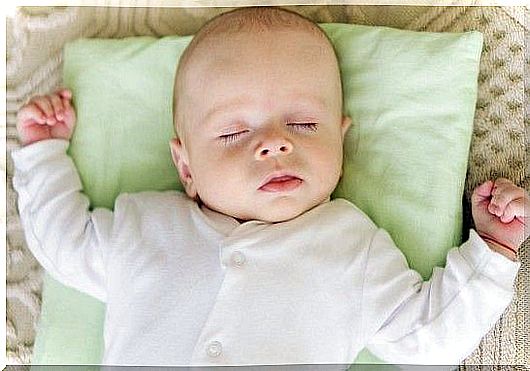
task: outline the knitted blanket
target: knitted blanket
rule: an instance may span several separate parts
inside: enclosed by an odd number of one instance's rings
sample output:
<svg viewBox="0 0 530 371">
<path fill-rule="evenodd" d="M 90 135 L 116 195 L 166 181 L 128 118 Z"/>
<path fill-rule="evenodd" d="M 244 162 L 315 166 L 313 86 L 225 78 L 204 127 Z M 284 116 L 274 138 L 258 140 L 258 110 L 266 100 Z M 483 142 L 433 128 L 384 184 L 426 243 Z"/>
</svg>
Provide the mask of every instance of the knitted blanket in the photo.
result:
<svg viewBox="0 0 530 371">
<path fill-rule="evenodd" d="M 386 26 L 419 31 L 446 32 L 458 32 L 477 30 L 484 34 L 484 47 L 480 68 L 478 97 L 464 198 L 465 230 L 472 226 L 469 200 L 473 189 L 484 180 L 502 176 L 529 190 L 530 178 L 525 172 L 527 147 L 525 130 L 530 124 L 525 86 L 524 74 L 530 63 L 525 41 L 529 26 L 525 22 L 529 14 L 529 7 L 485 7 L 375 6 L 336 5 L 332 6 L 286 6 L 318 22 L 342 22 Z M 62 47 L 65 42 L 81 37 L 116 38 L 141 35 L 162 36 L 173 34 L 186 35 L 195 33 L 204 22 L 227 8 L 128 8 L 106 7 L 22 7 L 14 18 L 7 18 L 7 90 L 6 135 L 7 153 L 19 146 L 15 125 L 16 112 L 32 95 L 48 93 L 61 85 L 62 65 Z M 40 313 L 42 270 L 26 247 L 16 207 L 16 195 L 12 186 L 13 168 L 10 157 L 6 155 L 7 195 L 7 317 L 7 364 L 30 364 L 36 328 Z M 530 286 L 529 240 L 520 251 L 522 266 L 516 282 L 516 297 L 497 324 L 483 339 L 476 351 L 463 362 L 462 370 L 477 364 L 512 365 L 530 366 L 529 290 Z"/>
</svg>

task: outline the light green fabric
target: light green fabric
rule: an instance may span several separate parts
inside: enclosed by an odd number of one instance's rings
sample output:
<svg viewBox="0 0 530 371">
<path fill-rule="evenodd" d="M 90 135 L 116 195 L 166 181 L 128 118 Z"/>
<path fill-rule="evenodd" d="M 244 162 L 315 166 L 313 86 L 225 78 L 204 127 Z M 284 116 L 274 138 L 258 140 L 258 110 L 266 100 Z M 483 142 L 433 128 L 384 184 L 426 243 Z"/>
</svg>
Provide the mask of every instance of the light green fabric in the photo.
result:
<svg viewBox="0 0 530 371">
<path fill-rule="evenodd" d="M 388 28 L 325 23 L 324 28 L 334 43 L 339 58 L 344 88 L 345 113 L 352 117 L 353 125 L 346 137 L 343 177 L 332 197 L 345 197 L 359 206 L 380 226 L 388 230 L 413 267 L 428 279 L 434 265 L 443 266 L 447 249 L 460 243 L 462 218 L 462 198 L 476 97 L 478 68 L 483 36 L 477 32 L 460 34 L 411 32 Z M 69 151 L 79 169 L 86 192 L 94 206 L 112 207 L 115 196 L 124 191 L 181 189 L 171 162 L 168 141 L 172 136 L 171 99 L 176 60 L 191 37 L 168 37 L 160 39 L 142 37 L 118 40 L 84 39 L 66 45 L 64 60 L 64 83 L 73 91 L 78 123 Z M 33 363 L 63 364 L 73 360 L 90 364 L 100 362 L 102 345 L 101 331 L 104 305 L 54 283 L 45 285 L 42 314 Z M 380 362 L 364 351 L 356 362 Z"/>
<path fill-rule="evenodd" d="M 105 308 L 104 304 L 85 294 L 63 285 L 46 274 L 44 277 L 41 320 L 34 347 L 33 364 L 67 364 L 71 365 L 76 364 L 98 363 L 103 354 L 103 328 L 102 324 L 104 320 Z"/>
<path fill-rule="evenodd" d="M 335 191 L 334 196 L 347 198 L 369 215 L 376 224 L 386 229 L 406 256 L 410 265 L 426 279 L 430 277 L 433 265 L 444 265 L 447 248 L 460 244 L 462 219 L 462 199 L 477 91 L 477 77 L 483 35 L 477 32 L 461 34 L 412 32 L 380 27 L 357 26 L 353 28 L 332 24 L 325 27 L 338 50 L 345 96 L 345 111 L 352 117 L 353 125 L 346 142 L 343 179 Z"/>
</svg>

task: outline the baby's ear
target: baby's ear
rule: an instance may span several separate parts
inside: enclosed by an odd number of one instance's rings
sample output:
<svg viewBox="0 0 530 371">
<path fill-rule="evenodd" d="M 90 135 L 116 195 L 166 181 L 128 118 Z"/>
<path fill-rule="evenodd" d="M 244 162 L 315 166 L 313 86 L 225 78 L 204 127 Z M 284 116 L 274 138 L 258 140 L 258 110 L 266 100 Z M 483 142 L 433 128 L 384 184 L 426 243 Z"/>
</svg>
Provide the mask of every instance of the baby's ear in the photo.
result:
<svg viewBox="0 0 530 371">
<path fill-rule="evenodd" d="M 188 155 L 186 149 L 182 145 L 181 140 L 177 137 L 170 140 L 170 146 L 172 158 L 179 175 L 181 182 L 185 188 L 186 192 L 190 198 L 195 198 L 197 194 L 191 173 L 189 165 Z"/>
<path fill-rule="evenodd" d="M 343 116 L 341 125 L 342 139 L 344 140 L 345 135 L 352 123 L 352 119 L 348 116 Z"/>
</svg>

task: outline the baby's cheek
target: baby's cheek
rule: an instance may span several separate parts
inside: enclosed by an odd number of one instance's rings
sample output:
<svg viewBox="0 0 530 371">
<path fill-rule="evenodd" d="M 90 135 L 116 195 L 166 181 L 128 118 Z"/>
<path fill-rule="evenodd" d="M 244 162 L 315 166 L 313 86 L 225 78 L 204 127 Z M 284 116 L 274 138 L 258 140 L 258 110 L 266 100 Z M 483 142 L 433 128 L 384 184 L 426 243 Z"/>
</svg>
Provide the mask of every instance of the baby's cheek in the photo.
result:
<svg viewBox="0 0 530 371">
<path fill-rule="evenodd" d="M 342 153 L 338 151 L 332 150 L 334 151 L 323 151 L 316 156 L 317 161 L 313 161 L 318 172 L 320 181 L 327 187 L 334 187 L 340 175 L 342 168 Z"/>
<path fill-rule="evenodd" d="M 234 202 L 243 194 L 242 183 L 239 172 L 234 170 L 234 168 L 225 164 L 216 163 L 204 169 L 204 170 L 201 174 L 199 184 L 199 194 L 210 201 L 211 203 L 222 204 L 220 203 Z"/>
</svg>

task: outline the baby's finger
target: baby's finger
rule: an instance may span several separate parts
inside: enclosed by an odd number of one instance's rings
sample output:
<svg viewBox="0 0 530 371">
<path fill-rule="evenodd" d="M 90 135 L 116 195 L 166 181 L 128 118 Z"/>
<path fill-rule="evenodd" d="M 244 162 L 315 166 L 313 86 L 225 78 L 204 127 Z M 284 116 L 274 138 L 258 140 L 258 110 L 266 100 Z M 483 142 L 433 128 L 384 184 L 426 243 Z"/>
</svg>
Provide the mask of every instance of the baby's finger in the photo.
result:
<svg viewBox="0 0 530 371">
<path fill-rule="evenodd" d="M 19 110 L 17 116 L 17 124 L 24 127 L 35 122 L 39 124 L 45 124 L 45 116 L 43 112 L 34 104 L 28 104 Z"/>
<path fill-rule="evenodd" d="M 72 94 L 71 90 L 67 89 L 59 89 L 57 93 L 63 98 L 67 100 L 70 100 L 72 98 Z"/>
<path fill-rule="evenodd" d="M 504 211 L 504 212 L 500 217 L 501 222 L 506 223 L 510 223 L 516 216 L 515 211 L 513 206 L 512 206 L 515 201 L 509 204 L 508 204 Z"/>
<path fill-rule="evenodd" d="M 75 122 L 75 111 L 70 101 L 64 98 L 62 100 L 64 108 L 64 111 L 63 120 L 68 126 L 72 126 L 73 122 L 74 120 Z"/>
<path fill-rule="evenodd" d="M 67 110 L 72 107 L 69 99 L 65 98 L 61 98 L 63 105 L 64 109 Z"/>
<path fill-rule="evenodd" d="M 64 109 L 63 105 L 62 100 L 57 94 L 54 94 L 49 96 L 50 101 L 54 110 L 55 117 L 58 121 L 62 121 L 63 119 Z"/>
<path fill-rule="evenodd" d="M 38 96 L 32 99 L 32 103 L 36 104 L 39 109 L 44 113 L 47 118 L 52 117 L 54 113 L 53 110 L 51 103 L 47 97 L 43 96 Z"/>
<path fill-rule="evenodd" d="M 494 181 L 492 192 L 491 192 L 493 197 L 494 195 L 502 193 L 506 190 L 514 188 L 518 188 L 513 182 L 505 178 L 499 178 Z"/>
<path fill-rule="evenodd" d="M 520 188 L 516 186 L 512 183 L 497 183 L 497 181 L 492 192 L 492 198 L 488 207 L 488 210 L 492 213 L 498 216 L 502 215 L 508 204 L 514 200 L 521 198 L 522 199 L 524 195 L 524 191 Z"/>
<path fill-rule="evenodd" d="M 507 223 L 511 222 L 514 218 L 519 217 L 525 218 L 525 206 L 523 197 L 512 201 L 508 204 L 504 211 L 503 215 L 501 216 L 501 220 L 503 223 Z"/>
</svg>

